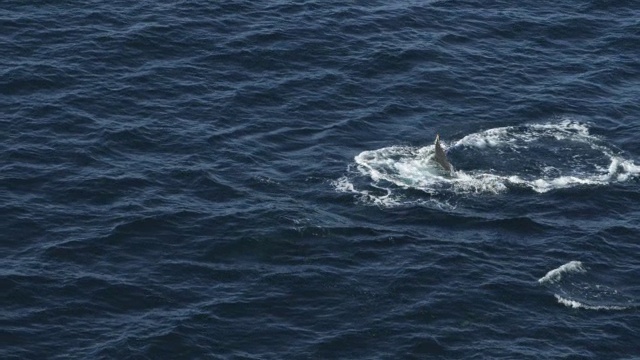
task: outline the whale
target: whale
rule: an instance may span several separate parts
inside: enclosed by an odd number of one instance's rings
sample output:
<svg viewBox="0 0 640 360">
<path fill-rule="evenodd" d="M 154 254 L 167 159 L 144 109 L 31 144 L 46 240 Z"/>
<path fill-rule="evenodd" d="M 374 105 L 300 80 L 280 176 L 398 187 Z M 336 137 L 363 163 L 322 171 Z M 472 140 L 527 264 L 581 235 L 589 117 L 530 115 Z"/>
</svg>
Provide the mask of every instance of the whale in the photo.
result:
<svg viewBox="0 0 640 360">
<path fill-rule="evenodd" d="M 435 147 L 435 154 L 434 159 L 437 164 L 445 170 L 448 174 L 453 175 L 454 168 L 448 160 L 446 155 L 440 143 L 440 139 L 439 134 L 436 134 L 436 137 L 434 145 Z"/>
</svg>

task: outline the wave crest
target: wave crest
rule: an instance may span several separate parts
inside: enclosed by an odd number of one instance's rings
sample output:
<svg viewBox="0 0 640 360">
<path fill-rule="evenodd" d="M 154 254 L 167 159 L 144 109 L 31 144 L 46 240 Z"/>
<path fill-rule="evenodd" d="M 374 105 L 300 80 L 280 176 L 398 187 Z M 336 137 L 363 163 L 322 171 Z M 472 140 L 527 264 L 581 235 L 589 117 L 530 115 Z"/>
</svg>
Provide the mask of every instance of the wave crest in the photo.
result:
<svg viewBox="0 0 640 360">
<path fill-rule="evenodd" d="M 603 283 L 611 283 L 616 281 L 612 279 L 605 279 L 597 274 L 592 273 L 579 261 L 571 261 L 550 271 L 544 276 L 537 281 L 552 291 L 558 303 L 568 307 L 576 309 L 599 310 L 623 310 L 633 308 L 638 306 L 638 301 L 617 288 L 624 286 L 616 283 L 614 287 Z"/>
<path fill-rule="evenodd" d="M 585 273 L 586 271 L 581 261 L 570 261 L 570 262 L 550 271 L 543 277 L 538 280 L 539 284 L 555 283 L 561 280 L 563 274 L 570 273 Z"/>
</svg>

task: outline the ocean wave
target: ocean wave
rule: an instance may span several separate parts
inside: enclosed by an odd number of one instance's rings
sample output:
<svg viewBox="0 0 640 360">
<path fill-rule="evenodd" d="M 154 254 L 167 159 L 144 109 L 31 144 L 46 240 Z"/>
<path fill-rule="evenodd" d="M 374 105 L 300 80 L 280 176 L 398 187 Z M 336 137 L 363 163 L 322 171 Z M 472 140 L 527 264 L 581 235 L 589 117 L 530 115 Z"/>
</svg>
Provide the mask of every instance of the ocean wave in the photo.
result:
<svg viewBox="0 0 640 360">
<path fill-rule="evenodd" d="M 583 265 L 581 261 L 571 261 L 568 263 L 564 264 L 557 268 L 550 271 L 543 277 L 538 280 L 539 283 L 542 284 L 554 283 L 562 279 L 562 275 L 568 273 L 582 273 L 587 272 Z"/>
<path fill-rule="evenodd" d="M 620 284 L 610 285 L 603 282 L 614 283 L 615 280 L 609 278 L 605 279 L 597 273 L 593 273 L 580 261 L 573 260 L 545 273 L 547 274 L 538 280 L 538 282 L 552 291 L 559 304 L 572 308 L 578 309 L 597 310 L 624 310 L 637 307 L 639 303 L 636 299 L 628 295 L 624 291 L 617 288 L 625 288 L 625 284 Z"/>
</svg>

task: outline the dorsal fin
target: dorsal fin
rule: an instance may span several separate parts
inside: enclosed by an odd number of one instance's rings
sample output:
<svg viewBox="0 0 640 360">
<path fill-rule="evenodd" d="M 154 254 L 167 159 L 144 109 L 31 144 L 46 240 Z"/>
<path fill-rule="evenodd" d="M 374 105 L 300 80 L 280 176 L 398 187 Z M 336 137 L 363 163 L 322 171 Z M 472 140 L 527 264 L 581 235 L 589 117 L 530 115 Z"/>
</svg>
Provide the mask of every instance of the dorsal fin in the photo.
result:
<svg viewBox="0 0 640 360">
<path fill-rule="evenodd" d="M 449 162 L 447 158 L 445 153 L 440 144 L 440 141 L 439 134 L 437 134 L 436 137 L 434 145 L 435 145 L 435 161 L 445 170 L 450 173 L 452 172 L 453 168 L 451 164 Z"/>
</svg>

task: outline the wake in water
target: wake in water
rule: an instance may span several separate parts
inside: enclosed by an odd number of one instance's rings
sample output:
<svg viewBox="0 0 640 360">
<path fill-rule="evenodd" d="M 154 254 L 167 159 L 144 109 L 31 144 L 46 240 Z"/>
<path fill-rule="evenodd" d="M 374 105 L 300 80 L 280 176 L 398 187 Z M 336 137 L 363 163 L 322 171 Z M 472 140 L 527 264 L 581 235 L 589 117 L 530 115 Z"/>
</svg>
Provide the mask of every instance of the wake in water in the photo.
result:
<svg viewBox="0 0 640 360">
<path fill-rule="evenodd" d="M 420 202 L 420 200 L 412 200 L 409 192 L 417 190 L 433 196 L 472 193 L 501 193 L 513 188 L 526 188 L 538 193 L 578 186 L 593 186 L 625 181 L 640 174 L 640 167 L 631 160 L 623 158 L 619 152 L 597 137 L 590 134 L 587 125 L 569 120 L 560 122 L 496 128 L 468 135 L 447 147 L 449 158 L 456 168 L 451 177 L 443 173 L 434 159 L 436 153 L 434 144 L 420 148 L 405 146 L 392 146 L 360 153 L 355 158 L 355 166 L 351 166 L 349 174 L 333 182 L 338 191 L 358 194 L 363 201 L 384 205 L 393 205 Z"/>
<path fill-rule="evenodd" d="M 559 303 L 572 308 L 580 308 L 592 310 L 623 310 L 633 308 L 639 306 L 638 301 L 628 296 L 617 289 L 603 284 L 604 281 L 600 279 L 589 271 L 580 261 L 572 261 L 550 271 L 543 277 L 538 280 L 539 283 L 553 291 L 555 296 Z"/>
</svg>

